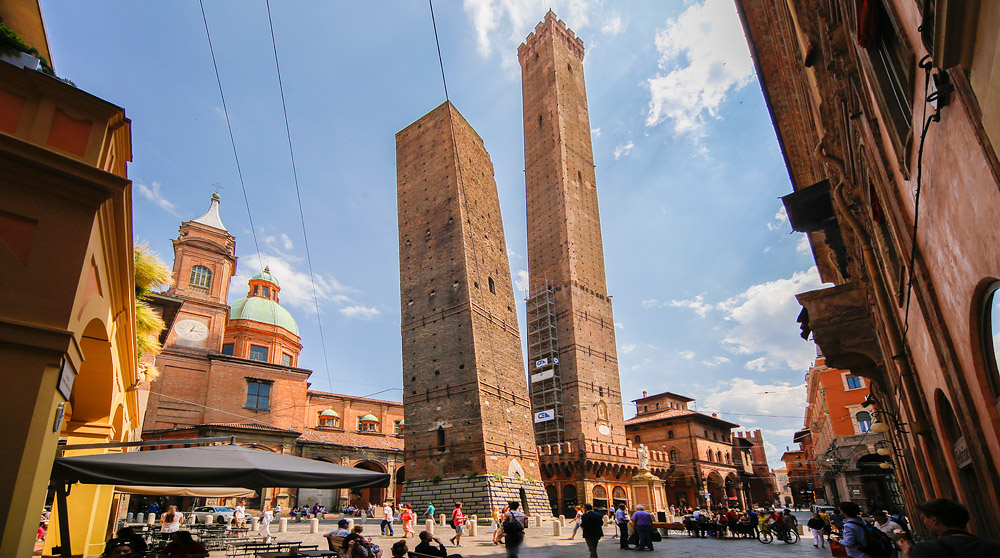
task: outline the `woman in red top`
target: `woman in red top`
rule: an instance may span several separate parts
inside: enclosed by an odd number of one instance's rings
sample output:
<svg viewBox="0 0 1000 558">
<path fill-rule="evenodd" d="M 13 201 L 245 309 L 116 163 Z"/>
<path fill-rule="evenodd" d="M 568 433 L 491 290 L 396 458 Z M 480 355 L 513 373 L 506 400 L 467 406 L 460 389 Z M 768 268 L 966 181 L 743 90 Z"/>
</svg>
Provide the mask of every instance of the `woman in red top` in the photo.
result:
<svg viewBox="0 0 1000 558">
<path fill-rule="evenodd" d="M 400 515 L 404 532 L 404 537 L 407 538 L 415 535 L 413 524 L 414 522 L 414 514 L 410 504 L 404 504 L 402 513 Z"/>
<path fill-rule="evenodd" d="M 449 540 L 457 547 L 462 546 L 460 541 L 464 531 L 465 517 L 462 511 L 462 502 L 456 502 L 455 507 L 452 513 L 452 524 L 457 534 Z"/>
</svg>

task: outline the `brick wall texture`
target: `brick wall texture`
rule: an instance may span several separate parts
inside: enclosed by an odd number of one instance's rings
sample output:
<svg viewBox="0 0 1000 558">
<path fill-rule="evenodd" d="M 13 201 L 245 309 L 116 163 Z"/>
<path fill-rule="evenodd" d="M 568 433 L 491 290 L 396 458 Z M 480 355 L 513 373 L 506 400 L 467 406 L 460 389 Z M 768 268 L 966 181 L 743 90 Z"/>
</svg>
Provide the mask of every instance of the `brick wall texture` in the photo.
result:
<svg viewBox="0 0 1000 558">
<path fill-rule="evenodd" d="M 543 485 L 537 481 L 507 477 L 501 478 L 485 475 L 481 475 L 473 478 L 463 477 L 441 479 L 436 483 L 430 480 L 406 482 L 402 491 L 402 501 L 411 504 L 422 513 L 425 505 L 429 502 L 435 503 L 435 515 L 450 514 L 456 501 L 462 502 L 465 515 L 477 515 L 479 519 L 489 519 L 493 508 L 504 506 L 513 501 L 521 502 L 521 507 L 526 509 L 527 515 L 551 517 L 551 510 Z M 524 499 L 519 493 L 524 489 Z"/>
<path fill-rule="evenodd" d="M 492 163 L 480 137 L 448 101 L 396 134 L 403 378 L 406 419 L 405 455 L 408 479 L 421 480 L 491 473 L 539 476 L 511 279 Z"/>
<path fill-rule="evenodd" d="M 566 439 L 588 439 L 625 444 L 625 434 L 611 301 L 608 297 L 589 119 L 583 71 L 583 43 L 550 11 L 518 50 L 522 70 L 529 274 L 532 289 L 547 281 L 554 288 L 566 431 Z M 607 421 L 598 421 L 598 404 L 602 399 L 607 405 Z M 599 426 L 609 426 L 612 432 L 606 435 L 599 433 Z"/>
</svg>

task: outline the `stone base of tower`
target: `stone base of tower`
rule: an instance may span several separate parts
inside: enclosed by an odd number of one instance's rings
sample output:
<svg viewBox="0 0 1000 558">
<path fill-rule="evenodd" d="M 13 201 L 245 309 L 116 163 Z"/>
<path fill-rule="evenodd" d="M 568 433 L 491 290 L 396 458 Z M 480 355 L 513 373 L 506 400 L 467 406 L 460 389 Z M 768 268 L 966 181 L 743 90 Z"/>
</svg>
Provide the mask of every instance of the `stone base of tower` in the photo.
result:
<svg viewBox="0 0 1000 558">
<path fill-rule="evenodd" d="M 437 514 L 450 515 L 454 503 L 459 501 L 463 503 L 463 510 L 466 515 L 475 515 L 479 518 L 491 518 L 493 508 L 504 506 L 513 501 L 519 501 L 528 516 L 551 517 L 551 511 L 544 485 L 538 481 L 489 475 L 482 475 L 474 477 L 462 477 L 441 479 L 436 483 L 432 480 L 407 481 L 403 487 L 401 503 L 411 504 L 414 510 L 422 512 L 428 502 L 434 502 Z"/>
</svg>

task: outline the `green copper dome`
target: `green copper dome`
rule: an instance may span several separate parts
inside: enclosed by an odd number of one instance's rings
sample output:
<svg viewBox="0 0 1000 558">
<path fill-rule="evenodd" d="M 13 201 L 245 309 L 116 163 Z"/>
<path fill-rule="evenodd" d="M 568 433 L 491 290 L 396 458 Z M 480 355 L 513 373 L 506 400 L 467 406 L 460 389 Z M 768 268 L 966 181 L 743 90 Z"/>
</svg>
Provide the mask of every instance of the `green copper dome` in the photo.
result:
<svg viewBox="0 0 1000 558">
<path fill-rule="evenodd" d="M 249 320 L 282 327 L 297 336 L 299 335 L 299 330 L 296 322 L 290 313 L 271 299 L 259 297 L 240 298 L 231 304 L 230 315 L 230 320 Z"/>
<path fill-rule="evenodd" d="M 275 285 L 280 287 L 280 284 L 274 276 L 270 274 L 268 267 L 265 267 L 264 271 L 258 273 L 254 275 L 250 278 L 251 281 L 256 280 L 261 280 L 270 282 Z"/>
<path fill-rule="evenodd" d="M 327 416 L 331 417 L 335 417 L 339 418 L 339 414 L 335 411 L 330 408 L 328 408 L 320 413 L 320 416 L 327 417 Z"/>
<path fill-rule="evenodd" d="M 379 422 L 379 419 L 370 413 L 360 418 L 361 421 Z"/>
</svg>

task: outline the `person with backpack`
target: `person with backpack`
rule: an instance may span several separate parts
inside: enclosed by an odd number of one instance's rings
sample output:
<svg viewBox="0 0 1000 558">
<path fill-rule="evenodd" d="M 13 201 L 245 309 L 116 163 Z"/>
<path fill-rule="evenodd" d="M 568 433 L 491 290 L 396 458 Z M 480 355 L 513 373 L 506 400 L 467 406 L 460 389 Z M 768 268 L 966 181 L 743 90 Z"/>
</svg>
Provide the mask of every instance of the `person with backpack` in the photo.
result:
<svg viewBox="0 0 1000 558">
<path fill-rule="evenodd" d="M 843 525 L 841 544 L 845 549 L 849 558 L 889 558 L 895 554 L 895 547 L 891 538 L 884 533 L 861 520 L 859 516 L 861 511 L 857 504 L 848 501 L 840 503 L 838 507 L 845 517 Z"/>
<path fill-rule="evenodd" d="M 970 518 L 970 512 L 959 503 L 948 499 L 939 498 L 926 501 L 918 505 L 917 509 L 927 530 L 936 537 L 936 540 L 914 543 L 907 539 L 900 539 L 899 544 L 902 551 L 902 558 L 918 558 L 948 556 L 976 558 L 1000 556 L 1000 542 L 976 536 L 965 530 Z"/>
<path fill-rule="evenodd" d="M 464 533 L 465 517 L 462 510 L 462 502 L 456 502 L 451 517 L 450 523 L 457 534 L 449 540 L 457 547 L 463 546 L 461 544 L 461 538 Z"/>
<path fill-rule="evenodd" d="M 516 501 L 511 501 L 508 505 L 509 511 L 503 516 L 503 530 L 505 537 L 505 547 L 508 558 L 518 558 L 519 553 L 519 549 L 524 539 L 524 532 L 527 525 L 527 517 L 523 513 L 519 511 L 520 502 Z"/>
</svg>

